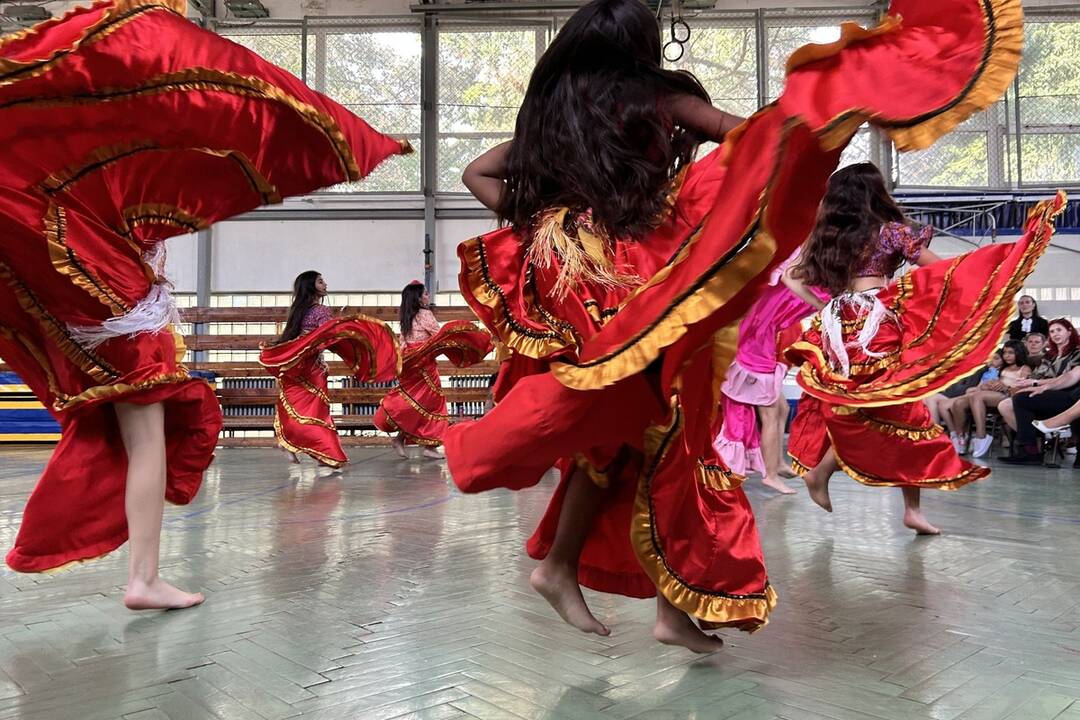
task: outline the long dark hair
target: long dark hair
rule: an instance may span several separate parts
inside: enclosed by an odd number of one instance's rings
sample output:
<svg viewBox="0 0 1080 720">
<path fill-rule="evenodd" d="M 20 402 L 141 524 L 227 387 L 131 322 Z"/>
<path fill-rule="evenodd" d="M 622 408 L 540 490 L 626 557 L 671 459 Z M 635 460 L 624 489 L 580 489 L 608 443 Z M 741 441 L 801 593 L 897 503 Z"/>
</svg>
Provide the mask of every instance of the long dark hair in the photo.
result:
<svg viewBox="0 0 1080 720">
<path fill-rule="evenodd" d="M 858 163 L 841 169 L 830 177 L 826 193 L 819 207 L 816 225 L 802 254 L 802 259 L 793 274 L 808 285 L 822 287 L 835 295 L 847 289 L 858 266 L 867 260 L 882 225 L 889 222 L 905 222 L 905 216 L 887 190 L 884 179 L 877 167 L 870 163 Z"/>
<path fill-rule="evenodd" d="M 320 302 L 320 297 L 315 286 L 321 274 L 313 269 L 302 273 L 295 278 L 293 285 L 293 300 L 290 306 L 286 323 L 284 330 L 278 342 L 286 342 L 301 336 L 304 317 L 309 309 Z"/>
<path fill-rule="evenodd" d="M 422 303 L 421 299 L 425 291 L 425 287 L 422 283 L 414 282 L 406 286 L 402 291 L 399 317 L 402 338 L 406 338 L 411 334 L 415 317 L 425 307 Z"/>
<path fill-rule="evenodd" d="M 669 189 L 679 170 L 691 161 L 702 137 L 674 126 L 663 105 L 665 97 L 687 93 L 708 101 L 709 95 L 694 76 L 661 68 L 661 40 L 656 17 L 641 0 L 593 0 L 572 15 L 534 68 L 517 120 L 514 137 L 507 161 L 506 188 L 497 211 L 501 221 L 527 232 L 536 214 L 545 209 L 564 206 L 578 212 L 591 208 L 594 224 L 612 236 L 638 238 L 657 223 L 668 203 Z"/>
<path fill-rule="evenodd" d="M 1032 300 L 1033 308 L 1031 319 L 1041 318 L 1039 311 L 1037 302 L 1033 296 L 1026 294 L 1025 295 L 1021 295 L 1018 301 L 1026 297 Z M 1018 312 L 1016 320 L 1021 321 L 1024 319 L 1022 314 L 1018 306 L 1017 312 Z"/>
<path fill-rule="evenodd" d="M 1052 326 L 1056 324 L 1065 328 L 1069 333 L 1069 339 L 1064 350 L 1059 353 L 1057 344 L 1048 338 L 1048 347 L 1045 356 L 1046 360 L 1056 360 L 1060 356 L 1066 356 L 1080 348 L 1080 334 L 1070 321 L 1063 317 L 1049 321 L 1049 325 Z"/>
<path fill-rule="evenodd" d="M 1012 367 L 1020 368 L 1026 365 L 1028 361 L 1028 355 L 1026 347 L 1022 342 L 1014 340 L 1009 340 L 1003 344 L 1002 353 L 1003 365 L 1007 365 L 1004 361 L 1004 349 L 1012 349 L 1014 353 L 1014 360 Z"/>
</svg>

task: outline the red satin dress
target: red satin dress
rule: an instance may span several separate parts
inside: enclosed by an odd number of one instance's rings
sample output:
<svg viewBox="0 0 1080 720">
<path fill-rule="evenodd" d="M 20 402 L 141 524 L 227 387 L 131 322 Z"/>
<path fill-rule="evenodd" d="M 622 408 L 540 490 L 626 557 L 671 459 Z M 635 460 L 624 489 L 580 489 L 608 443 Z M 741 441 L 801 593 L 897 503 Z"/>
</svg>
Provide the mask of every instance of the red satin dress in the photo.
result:
<svg viewBox="0 0 1080 720">
<path fill-rule="evenodd" d="M 720 463 L 711 443 L 724 371 L 734 355 L 738 323 L 775 267 L 796 250 L 812 229 L 818 204 L 843 149 L 861 124 L 873 121 L 904 150 L 925 148 L 971 114 L 997 101 L 1016 73 L 1023 33 L 1020 2 L 894 0 L 886 20 L 872 31 L 845 24 L 840 42 L 804 48 L 791 57 L 785 93 L 727 136 L 722 148 L 686 169 L 672 209 L 646 238 L 636 242 L 596 235 L 587 216 L 552 208 L 526 236 L 506 228 L 468 241 L 459 246 L 461 291 L 483 322 L 513 353 L 500 374 L 498 405 L 482 420 L 451 426 L 444 443 L 454 482 L 465 492 L 533 486 L 554 465 L 562 477 L 547 513 L 526 547 L 531 556 L 543 559 L 552 544 L 567 483 L 580 473 L 607 491 L 579 558 L 579 582 L 600 591 L 645 598 L 661 592 L 673 605 L 709 624 L 753 630 L 764 624 L 777 596 L 767 577 L 753 514 L 736 476 Z M 568 284 L 560 273 L 566 258 L 587 271 Z"/>
<path fill-rule="evenodd" d="M 294 453 L 305 453 L 323 465 L 339 469 L 348 462 L 331 415 L 331 403 L 328 391 L 328 369 L 321 355 L 327 350 L 340 356 L 357 380 L 367 383 L 388 381 L 397 376 L 401 361 L 394 332 L 383 322 L 360 315 L 335 319 L 325 305 L 316 305 L 308 310 L 302 324 L 303 333 L 292 341 L 263 347 L 258 361 L 277 379 L 279 391 L 275 415 L 275 437 L 282 448 Z"/>
<path fill-rule="evenodd" d="M 457 367 L 468 367 L 481 361 L 492 351 L 492 339 L 490 334 L 467 321 L 453 321 L 441 327 L 431 311 L 424 308 L 415 318 L 412 332 L 403 344 L 403 359 L 397 385 L 383 397 L 373 421 L 377 428 L 388 433 L 401 433 L 406 443 L 430 447 L 441 446 L 449 425 L 449 416 L 437 364 L 437 357 L 444 357 Z"/>
<path fill-rule="evenodd" d="M 365 175 L 384 159 L 405 149 L 398 141 L 378 133 L 348 111 L 252 53 L 188 21 L 180 0 L 100 2 L 0 40 L 0 262 L 0 357 L 20 375 L 61 423 L 63 436 L 27 504 L 8 565 L 18 571 L 40 571 L 106 554 L 127 540 L 124 496 L 127 461 L 111 402 L 164 403 L 167 441 L 167 501 L 184 505 L 194 497 L 213 454 L 222 420 L 213 388 L 191 377 L 181 363 L 185 345 L 172 324 L 167 287 L 158 273 L 161 241 L 283 198 Z"/>
<path fill-rule="evenodd" d="M 921 399 L 937 393 L 986 364 L 1003 340 L 1014 309 L 1015 297 L 1049 244 L 1054 231 L 1053 220 L 1066 207 L 1064 194 L 1040 203 L 1031 212 L 1019 242 L 993 244 L 954 259 L 914 269 L 883 290 L 859 294 L 863 299 L 852 302 L 853 293 L 842 295 L 809 321 L 809 329 L 784 353 L 792 364 L 801 365 L 799 383 L 805 391 L 792 427 L 788 448 L 795 471 L 803 473 L 818 464 L 831 446 L 842 469 L 860 483 L 875 486 L 895 486 L 952 490 L 987 476 L 991 470 L 961 460 L 946 433 L 934 423 Z M 873 300 L 879 301 L 885 313 L 875 334 L 865 343 L 858 338 L 871 320 Z M 828 313 L 835 313 L 832 333 L 826 328 Z M 838 357 L 838 343 L 845 345 L 846 363 Z"/>
</svg>

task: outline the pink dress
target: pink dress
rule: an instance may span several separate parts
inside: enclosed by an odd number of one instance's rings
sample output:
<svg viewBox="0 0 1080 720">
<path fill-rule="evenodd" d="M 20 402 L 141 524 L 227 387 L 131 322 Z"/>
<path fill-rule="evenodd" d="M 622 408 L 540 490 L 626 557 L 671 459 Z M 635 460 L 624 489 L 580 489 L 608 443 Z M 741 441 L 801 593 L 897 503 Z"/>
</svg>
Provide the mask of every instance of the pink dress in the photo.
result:
<svg viewBox="0 0 1080 720">
<path fill-rule="evenodd" d="M 760 446 L 760 436 L 755 407 L 772 405 L 780 395 L 788 367 L 779 356 L 777 343 L 780 332 L 813 313 L 815 309 L 788 289 L 780 280 L 784 271 L 798 260 L 798 250 L 774 271 L 769 282 L 740 324 L 737 355 L 728 370 L 722 390 L 721 403 L 723 426 L 713 445 L 729 469 L 739 474 L 754 471 L 764 474 L 765 468 Z M 828 300 L 828 294 L 815 288 L 815 292 L 823 301 Z"/>
</svg>

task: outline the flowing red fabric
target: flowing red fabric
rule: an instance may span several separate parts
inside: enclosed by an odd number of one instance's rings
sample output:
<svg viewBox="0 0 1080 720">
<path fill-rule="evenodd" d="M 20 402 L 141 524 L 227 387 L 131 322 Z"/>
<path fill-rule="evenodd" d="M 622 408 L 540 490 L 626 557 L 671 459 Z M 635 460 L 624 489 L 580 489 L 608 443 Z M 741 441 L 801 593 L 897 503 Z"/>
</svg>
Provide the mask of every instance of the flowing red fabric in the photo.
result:
<svg viewBox="0 0 1080 720">
<path fill-rule="evenodd" d="M 582 583 L 606 591 L 642 597 L 657 588 L 674 605 L 706 622 L 751 630 L 765 623 L 777 597 L 768 581 L 751 512 L 736 478 L 716 459 L 711 445 L 720 383 L 734 352 L 737 325 L 772 270 L 808 237 L 827 180 L 853 133 L 866 121 L 879 125 L 903 150 L 925 148 L 971 114 L 996 102 L 1016 73 L 1022 39 L 1022 11 L 1017 0 L 896 0 L 880 27 L 867 31 L 846 25 L 839 43 L 802 49 L 793 56 L 784 94 L 729 135 L 721 149 L 691 166 L 682 178 L 672 210 L 643 241 L 606 240 L 605 249 L 613 273 L 640 278 L 641 283 L 615 287 L 582 281 L 560 293 L 558 252 L 535 263 L 534 239 L 505 228 L 460 245 L 462 292 L 480 319 L 517 356 L 528 358 L 501 374 L 499 406 L 484 419 L 451 427 L 446 437 L 447 459 L 456 484 L 466 492 L 534 484 L 550 466 L 558 465 L 563 476 L 548 513 L 528 548 L 542 557 L 550 543 L 566 486 L 580 473 L 609 491 L 589 534 L 578 573 Z"/>
<path fill-rule="evenodd" d="M 264 347 L 260 353 L 260 362 L 278 381 L 279 393 L 276 405 L 275 432 L 279 445 L 290 452 L 306 454 L 322 464 L 336 468 L 348 463 L 348 458 L 344 452 L 331 413 L 331 403 L 328 391 L 328 369 L 322 359 L 322 351 L 330 351 L 341 357 L 357 380 L 368 383 L 388 381 L 397 376 L 401 361 L 395 335 L 384 322 L 360 315 L 335 319 L 325 323 L 311 332 L 284 343 Z"/>
<path fill-rule="evenodd" d="M 1054 231 L 1053 220 L 1066 207 L 1063 193 L 1038 204 L 1029 215 L 1022 238 L 1015 243 L 993 244 L 954 259 L 913 270 L 876 295 L 891 314 L 867 347 L 874 357 L 854 346 L 867 317 L 844 305 L 841 317 L 845 342 L 849 342 L 851 370 L 847 375 L 833 367 L 822 335 L 820 315 L 812 317 L 809 329 L 784 354 L 791 363 L 801 365 L 799 381 L 805 392 L 791 430 L 789 452 L 799 473 L 816 466 L 831 445 L 843 470 L 866 485 L 925 487 L 951 490 L 987 476 L 991 470 L 962 461 L 948 437 L 932 420 L 921 399 L 936 393 L 984 365 L 1001 344 L 1014 309 L 1014 299 L 1049 244 Z"/>
<path fill-rule="evenodd" d="M 105 320 L 126 317 L 149 296 L 164 291 L 153 254 L 165 238 L 205 228 L 211 223 L 286 197 L 364 176 L 386 157 L 408 149 L 251 52 L 187 21 L 183 2 L 122 0 L 98 3 L 0 40 L 0 275 L 0 354 L 58 417 L 64 436 L 29 501 L 8 564 L 19 571 L 39 571 L 106 553 L 127 540 L 124 495 L 126 465 L 110 402 L 165 403 L 170 502 L 185 503 L 196 494 L 221 425 L 221 412 L 210 386 L 189 376 L 181 361 L 186 349 L 172 330 L 115 336 L 94 347 L 71 328 L 99 328 Z"/>
<path fill-rule="evenodd" d="M 430 447 L 439 446 L 449 426 L 449 418 L 436 359 L 441 355 L 457 367 L 468 367 L 481 361 L 493 350 L 492 335 L 470 322 L 461 320 L 446 323 L 436 335 L 424 342 L 405 347 L 398 385 L 384 396 L 374 417 L 376 428 L 389 433 L 401 432 L 405 442 Z"/>
</svg>

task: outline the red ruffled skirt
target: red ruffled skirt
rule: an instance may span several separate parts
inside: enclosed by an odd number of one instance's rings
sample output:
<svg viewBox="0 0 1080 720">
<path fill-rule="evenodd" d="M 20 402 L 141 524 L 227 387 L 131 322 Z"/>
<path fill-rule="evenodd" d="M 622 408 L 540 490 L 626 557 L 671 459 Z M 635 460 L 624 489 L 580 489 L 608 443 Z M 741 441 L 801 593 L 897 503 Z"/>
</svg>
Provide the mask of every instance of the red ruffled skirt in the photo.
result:
<svg viewBox="0 0 1080 720">
<path fill-rule="evenodd" d="M 773 269 L 802 243 L 812 229 L 818 205 L 844 146 L 864 121 L 877 123 L 903 150 L 924 148 L 971 114 L 996 102 L 1014 76 L 1023 37 L 1019 1 L 946 0 L 940 3 L 895 0 L 886 21 L 872 31 L 846 25 L 838 43 L 801 49 L 791 60 L 785 94 L 731 133 L 721 149 L 691 166 L 682 179 L 673 208 L 649 236 L 637 242 L 603 239 L 604 256 L 612 277 L 637 277 L 639 282 L 617 285 L 582 280 L 563 293 L 560 252 L 595 252 L 596 243 L 571 236 L 581 228 L 547 227 L 527 238 L 505 228 L 460 245 L 462 293 L 483 322 L 513 353 L 498 385 L 499 405 L 480 421 L 451 426 L 445 441 L 451 475 L 465 492 L 532 486 L 552 466 L 560 467 L 562 478 L 546 517 L 529 543 L 530 553 L 541 558 L 550 546 L 567 484 L 580 474 L 608 490 L 597 520 L 591 524 L 578 571 L 581 582 L 596 589 L 639 597 L 661 592 L 672 604 L 708 623 L 752 630 L 765 623 L 777 597 L 768 580 L 751 510 L 736 478 L 718 461 L 711 443 L 718 425 L 719 388 L 735 350 L 738 324 Z M 537 258 L 533 237 L 556 238 L 555 249 Z"/>
<path fill-rule="evenodd" d="M 362 382 L 388 381 L 397 375 L 401 362 L 394 333 L 381 321 L 361 316 L 352 316 L 329 321 L 307 334 L 288 342 L 262 348 L 259 361 L 278 381 L 279 390 L 275 418 L 275 435 L 281 447 L 293 453 L 304 453 L 326 466 L 339 468 L 348 462 L 331 415 L 331 404 L 328 392 L 328 370 L 321 357 L 324 351 L 333 352 L 343 359 L 353 376 Z"/>
<path fill-rule="evenodd" d="M 1051 240 L 1054 218 L 1066 205 L 1061 195 L 1041 203 L 1031 212 L 1023 237 L 1016 243 L 991 245 L 955 259 L 913 270 L 889 287 L 876 293 L 864 293 L 859 307 L 843 295 L 837 305 L 849 367 L 846 373 L 838 368 L 838 356 L 822 329 L 821 315 L 814 316 L 809 330 L 784 353 L 790 362 L 802 365 L 798 381 L 805 391 L 790 433 L 789 450 L 795 471 L 803 473 L 818 464 L 831 446 L 842 469 L 860 483 L 877 486 L 902 486 L 952 490 L 987 476 L 991 470 L 962 461 L 945 432 L 934 423 L 921 399 L 936 393 L 985 364 L 1001 343 L 1014 306 L 1014 299 Z M 869 301 L 879 300 L 887 315 L 873 339 L 862 349 L 856 341 L 868 318 Z"/>
<path fill-rule="evenodd" d="M 364 176 L 385 158 L 406 149 L 290 75 L 231 42 L 190 22 L 180 0 L 99 2 L 0 41 L 0 213 L 0 357 L 18 373 L 59 420 L 64 435 L 27 504 L 8 564 L 19 571 L 40 571 L 109 553 L 128 538 L 124 504 L 126 461 L 111 403 L 165 403 L 168 477 L 166 499 L 187 504 L 197 492 L 221 428 L 221 410 L 210 385 L 190 377 L 182 364 L 184 343 L 167 323 L 167 299 L 153 254 L 168 237 L 204 229 L 212 223 L 288 196 Z M 164 319 L 138 333 L 114 331 L 100 345 L 86 340 L 88 328 L 100 338 L 107 320 L 118 319 L 128 328 L 151 309 Z"/>
<path fill-rule="evenodd" d="M 453 321 L 443 326 L 437 334 L 423 343 L 408 346 L 404 349 L 402 366 L 397 385 L 381 401 L 374 419 L 375 426 L 384 432 L 401 434 L 407 443 L 433 447 L 441 445 L 449 425 L 446 399 L 443 393 L 437 363 L 437 357 L 444 356 L 457 367 L 468 367 L 481 361 L 493 350 L 492 336 L 468 321 Z"/>
</svg>

